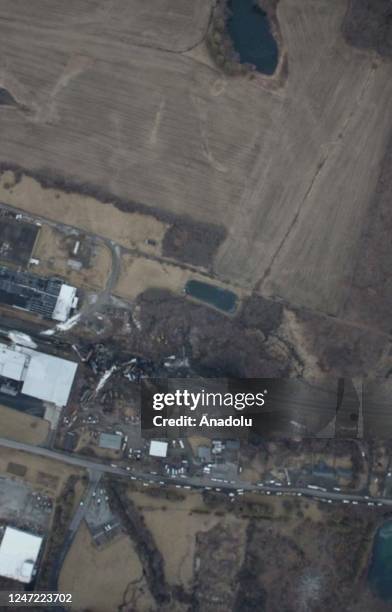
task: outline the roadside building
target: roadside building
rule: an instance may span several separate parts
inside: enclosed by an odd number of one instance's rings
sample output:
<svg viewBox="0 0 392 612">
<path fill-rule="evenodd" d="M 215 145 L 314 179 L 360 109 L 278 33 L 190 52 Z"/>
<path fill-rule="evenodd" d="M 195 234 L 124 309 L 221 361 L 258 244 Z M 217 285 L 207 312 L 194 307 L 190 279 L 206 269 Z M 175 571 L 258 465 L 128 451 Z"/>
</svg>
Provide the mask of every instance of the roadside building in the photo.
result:
<svg viewBox="0 0 392 612">
<path fill-rule="evenodd" d="M 101 433 L 99 439 L 99 447 L 104 449 L 108 449 L 117 451 L 121 450 L 122 436 L 117 434 Z"/>
<path fill-rule="evenodd" d="M 149 452 L 150 456 L 156 457 L 163 458 L 167 456 L 168 446 L 168 442 L 159 441 L 155 440 L 151 440 Z"/>
<path fill-rule="evenodd" d="M 43 538 L 36 535 L 7 526 L 0 544 L 0 576 L 19 581 L 27 584 L 31 582 L 35 574 L 36 563 L 41 549 Z"/>
<path fill-rule="evenodd" d="M 198 459 L 204 463 L 210 463 L 212 459 L 211 449 L 209 447 L 205 446 L 198 446 L 197 453 Z"/>
</svg>

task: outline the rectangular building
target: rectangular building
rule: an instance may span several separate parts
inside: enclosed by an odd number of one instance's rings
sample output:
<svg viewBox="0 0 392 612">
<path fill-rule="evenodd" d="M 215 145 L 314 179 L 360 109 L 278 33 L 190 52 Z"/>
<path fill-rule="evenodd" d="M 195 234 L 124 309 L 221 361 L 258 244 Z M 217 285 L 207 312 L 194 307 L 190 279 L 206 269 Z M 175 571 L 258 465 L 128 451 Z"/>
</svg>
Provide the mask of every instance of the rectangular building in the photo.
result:
<svg viewBox="0 0 392 612">
<path fill-rule="evenodd" d="M 167 456 L 168 446 L 168 442 L 162 441 L 152 440 L 151 439 L 149 452 L 150 456 L 163 458 Z"/>
<path fill-rule="evenodd" d="M 120 450 L 122 441 L 122 436 L 117 434 L 101 433 L 99 439 L 99 447 L 112 450 L 116 450 L 116 451 Z"/>
<path fill-rule="evenodd" d="M 35 571 L 36 562 L 39 555 L 42 544 L 43 538 L 11 527 L 6 527 L 4 535 L 0 545 L 0 575 L 4 577 L 28 584 L 32 581 Z"/>
<path fill-rule="evenodd" d="M 9 348 L 5 345 L 0 344 L 0 376 L 6 378 L 17 381 L 22 381 L 27 359 L 26 355 L 23 354 Z"/>
<path fill-rule="evenodd" d="M 77 369 L 78 364 L 74 362 L 40 352 L 27 347 L 14 345 L 10 346 L 0 343 L 0 377 L 17 381 L 21 383 L 20 393 L 54 404 L 60 408 L 67 404 Z"/>
<path fill-rule="evenodd" d="M 63 322 L 70 316 L 71 310 L 77 306 L 76 288 L 62 282 L 62 280 L 57 278 L 44 278 L 25 272 L 16 271 L 0 266 L 0 302 L 21 309 L 40 315 L 45 318 L 52 319 Z"/>
</svg>

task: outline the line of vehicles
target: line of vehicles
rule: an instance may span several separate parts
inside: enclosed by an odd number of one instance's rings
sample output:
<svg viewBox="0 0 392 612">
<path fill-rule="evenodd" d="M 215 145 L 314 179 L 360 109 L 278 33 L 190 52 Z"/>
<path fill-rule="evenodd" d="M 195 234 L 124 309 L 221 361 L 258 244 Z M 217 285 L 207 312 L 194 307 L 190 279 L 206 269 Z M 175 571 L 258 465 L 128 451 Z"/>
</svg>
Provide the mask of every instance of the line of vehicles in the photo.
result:
<svg viewBox="0 0 392 612">
<path fill-rule="evenodd" d="M 281 496 L 285 494 L 299 497 L 306 496 L 306 492 L 296 491 L 290 491 L 268 490 L 268 487 L 278 488 L 286 485 L 276 480 L 271 479 L 264 482 L 258 482 L 255 488 L 246 488 L 246 492 L 253 493 L 258 492 L 267 495 L 272 495 Z M 229 497 L 233 500 L 236 495 L 241 496 L 245 494 L 245 488 L 238 488 L 234 491 L 227 491 L 227 485 L 235 486 L 237 481 L 217 478 L 210 478 L 211 486 L 197 484 L 196 487 L 208 491 L 222 492 L 222 487 L 216 485 L 221 483 L 225 486 L 223 491 L 228 493 Z M 173 478 L 187 478 L 187 466 L 172 468 L 168 465 L 165 466 L 166 477 Z M 321 502 L 330 504 L 334 501 L 346 504 L 358 505 L 362 500 L 339 499 L 327 498 L 318 495 L 313 498 Z M 305 486 L 309 491 L 309 497 L 312 491 L 320 493 L 329 493 L 328 489 L 318 485 L 309 484 Z M 380 501 L 370 501 L 369 496 L 364 495 L 363 500 L 370 507 L 381 506 L 385 505 Z M 150 480 L 145 480 L 142 484 L 146 487 L 150 485 L 157 485 L 164 486 L 169 483 L 164 481 Z M 192 485 L 175 483 L 176 488 L 192 489 Z M 341 494 L 341 488 L 334 486 L 331 492 Z M 130 475 L 131 480 L 142 480 L 142 478 L 134 475 Z M 151 472 L 151 475 L 157 476 L 157 472 Z M 120 467 L 111 463 L 111 467 Z M 188 463 L 185 459 L 183 463 Z M 286 486 L 291 486 L 291 482 Z"/>
</svg>

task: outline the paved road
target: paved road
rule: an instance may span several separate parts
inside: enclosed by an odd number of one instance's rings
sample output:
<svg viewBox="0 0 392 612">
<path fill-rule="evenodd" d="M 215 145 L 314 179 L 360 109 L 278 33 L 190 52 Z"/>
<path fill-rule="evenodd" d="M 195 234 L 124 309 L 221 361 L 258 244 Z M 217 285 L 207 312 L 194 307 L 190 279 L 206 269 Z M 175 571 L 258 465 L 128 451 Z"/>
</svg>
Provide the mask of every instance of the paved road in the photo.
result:
<svg viewBox="0 0 392 612">
<path fill-rule="evenodd" d="M 255 492 L 262 494 L 273 494 L 300 495 L 310 498 L 342 503 L 346 500 L 352 503 L 362 503 L 381 504 L 392 508 L 392 499 L 388 498 L 367 496 L 354 493 L 331 491 L 326 492 L 302 487 L 267 485 L 259 486 L 239 480 L 230 483 L 216 482 L 211 479 L 195 477 L 175 478 L 133 470 L 128 471 L 124 468 L 116 467 L 85 458 L 81 456 L 68 454 L 64 452 L 52 450 L 15 441 L 0 437 L 0 446 L 30 453 L 66 463 L 89 470 L 94 473 L 96 478 L 104 473 L 111 474 L 129 479 L 142 481 L 145 485 L 154 484 L 159 484 L 200 489 L 208 487 L 213 490 L 217 490 L 228 493 Z M 83 510 L 74 519 L 76 525 L 80 517 L 83 517 Z"/>
<path fill-rule="evenodd" d="M 94 470 L 90 470 L 89 477 L 89 484 L 87 490 L 86 490 L 81 504 L 77 508 L 68 527 L 62 546 L 61 550 L 56 559 L 56 560 L 51 569 L 49 589 L 54 591 L 58 591 L 58 583 L 62 566 L 71 547 L 79 527 L 85 516 L 86 511 L 91 500 L 92 495 L 98 484 L 102 474 L 102 472 L 98 472 Z"/>
</svg>

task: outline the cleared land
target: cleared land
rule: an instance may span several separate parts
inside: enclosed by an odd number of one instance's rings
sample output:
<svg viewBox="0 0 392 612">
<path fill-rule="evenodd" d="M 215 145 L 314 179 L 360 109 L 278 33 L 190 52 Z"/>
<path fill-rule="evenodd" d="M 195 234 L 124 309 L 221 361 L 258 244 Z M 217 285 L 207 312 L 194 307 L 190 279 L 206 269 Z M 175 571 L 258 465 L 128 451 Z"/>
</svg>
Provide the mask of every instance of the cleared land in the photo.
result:
<svg viewBox="0 0 392 612">
<path fill-rule="evenodd" d="M 80 528 L 62 569 L 59 582 L 59 589 L 64 592 L 73 592 L 72 610 L 80 610 L 91 609 L 97 612 L 106 612 L 110 610 L 116 610 L 125 600 L 133 605 L 133 609 L 143 612 L 150 610 L 153 602 L 143 578 L 142 567 L 131 540 L 127 536 L 122 536 L 112 542 L 105 548 L 101 550 L 97 549 L 84 522 Z"/>
<path fill-rule="evenodd" d="M 88 263 L 83 262 L 79 256 L 73 256 L 70 248 L 75 242 L 78 237 L 71 239 L 59 231 L 47 225 L 43 225 L 41 229 L 40 234 L 35 246 L 33 256 L 40 261 L 38 268 L 33 266 L 32 271 L 45 276 L 50 276 L 54 275 L 59 276 L 71 284 L 80 287 L 99 290 L 104 288 L 111 271 L 112 259 L 110 251 L 102 242 L 91 245 L 92 251 Z M 75 270 L 67 263 L 71 259 L 81 261 L 82 265 L 81 270 Z"/>
<path fill-rule="evenodd" d="M 43 419 L 20 412 L 0 405 L 0 428 L 1 436 L 21 442 L 39 445 L 44 442 L 49 432 L 49 422 Z"/>
</svg>

